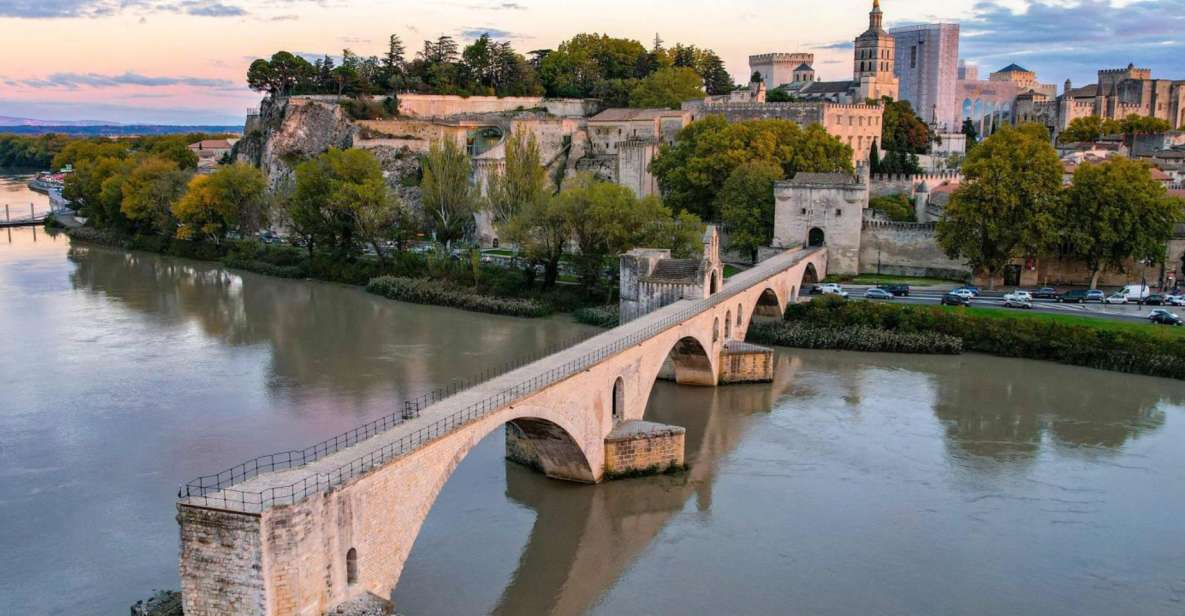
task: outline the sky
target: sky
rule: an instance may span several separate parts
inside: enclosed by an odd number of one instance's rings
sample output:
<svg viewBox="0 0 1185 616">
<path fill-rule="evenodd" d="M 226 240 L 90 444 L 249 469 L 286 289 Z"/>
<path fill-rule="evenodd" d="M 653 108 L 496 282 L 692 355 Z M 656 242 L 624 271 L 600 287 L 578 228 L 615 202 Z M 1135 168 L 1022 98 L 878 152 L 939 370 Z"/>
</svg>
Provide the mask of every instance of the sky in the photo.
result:
<svg viewBox="0 0 1185 616">
<path fill-rule="evenodd" d="M 650 43 L 658 33 L 668 46 L 680 42 L 716 49 L 737 81 L 747 81 L 749 54 L 777 51 L 814 51 L 818 75 L 825 79 L 851 78 L 851 40 L 866 28 L 869 0 L 411 0 L 0 0 L 0 115 L 50 120 L 98 120 L 128 123 L 199 124 L 239 124 L 261 96 L 246 89 L 244 76 L 250 61 L 282 49 L 301 54 L 339 54 L 344 47 L 362 55 L 381 55 L 389 34 L 398 34 L 410 50 L 444 33 L 468 41 L 484 32 L 509 41 L 521 52 L 552 47 L 579 32 L 602 32 Z M 1014 62 L 1037 72 L 1042 82 L 1061 84 L 1068 78 L 1078 85 L 1094 82 L 1098 68 L 1119 68 L 1131 63 L 1153 69 L 1155 77 L 1185 79 L 1185 0 L 881 0 L 887 27 L 937 21 L 961 23 L 961 57 L 981 66 L 981 76 Z"/>
</svg>

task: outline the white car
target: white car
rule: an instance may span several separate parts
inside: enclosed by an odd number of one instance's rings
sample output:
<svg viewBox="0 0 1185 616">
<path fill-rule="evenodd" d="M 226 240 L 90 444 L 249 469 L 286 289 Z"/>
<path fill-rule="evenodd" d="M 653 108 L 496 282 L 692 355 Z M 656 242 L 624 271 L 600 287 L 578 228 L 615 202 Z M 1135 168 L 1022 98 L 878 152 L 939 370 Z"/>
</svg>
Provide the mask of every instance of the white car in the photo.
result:
<svg viewBox="0 0 1185 616">
<path fill-rule="evenodd" d="M 1004 296 L 1004 300 L 1012 300 L 1020 302 L 1032 302 L 1033 298 L 1030 292 L 1018 289 Z"/>
<path fill-rule="evenodd" d="M 820 286 L 820 292 L 824 295 L 837 295 L 841 297 L 848 297 L 848 292 L 844 291 L 841 285 L 834 283 L 827 283 Z"/>
<path fill-rule="evenodd" d="M 1116 293 L 1109 296 L 1103 301 L 1108 304 L 1118 304 L 1122 305 L 1128 303 L 1128 298 L 1124 293 L 1120 292 L 1121 293 Z"/>
<path fill-rule="evenodd" d="M 1185 295 L 1166 295 L 1165 298 L 1165 304 L 1175 306 L 1185 306 Z"/>
<path fill-rule="evenodd" d="M 966 300 L 970 300 L 976 298 L 975 293 L 968 289 L 962 288 L 953 290 L 948 294 L 957 296 Z"/>
</svg>

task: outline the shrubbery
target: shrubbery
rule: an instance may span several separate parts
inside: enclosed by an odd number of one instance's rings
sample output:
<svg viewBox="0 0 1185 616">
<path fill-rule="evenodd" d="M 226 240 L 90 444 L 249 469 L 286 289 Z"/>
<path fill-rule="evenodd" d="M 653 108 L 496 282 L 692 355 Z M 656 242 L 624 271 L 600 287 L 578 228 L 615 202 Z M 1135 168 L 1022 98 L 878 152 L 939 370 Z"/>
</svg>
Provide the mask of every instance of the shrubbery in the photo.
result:
<svg viewBox="0 0 1185 616">
<path fill-rule="evenodd" d="M 963 349 L 962 340 L 952 336 L 928 332 L 920 333 L 906 333 L 865 326 L 835 327 L 822 326 L 801 322 L 784 322 L 754 322 L 749 329 L 747 340 L 754 343 L 814 349 L 829 349 L 874 352 L 940 354 L 960 354 Z"/>
<path fill-rule="evenodd" d="M 405 278 L 390 276 L 384 276 L 371 280 L 367 286 L 367 291 L 391 299 L 415 303 L 445 306 L 479 312 L 522 317 L 541 317 L 550 313 L 550 306 L 536 300 L 494 297 L 477 294 L 469 290 L 438 280 Z"/>
<path fill-rule="evenodd" d="M 1042 360 L 1129 373 L 1185 379 L 1185 337 L 1166 339 L 1152 332 L 1114 330 L 1033 318 L 994 318 L 931 306 L 903 305 L 868 302 L 845 302 L 836 298 L 820 298 L 809 303 L 790 306 L 786 314 L 787 321 L 799 322 L 818 327 L 842 329 L 855 327 L 909 334 L 927 333 L 954 337 L 962 340 L 963 349 L 1002 356 Z"/>
<path fill-rule="evenodd" d="M 573 316 L 576 321 L 584 324 L 607 328 L 612 328 L 618 326 L 620 319 L 619 308 L 616 304 L 609 306 L 603 306 L 582 308 L 574 311 Z"/>
</svg>

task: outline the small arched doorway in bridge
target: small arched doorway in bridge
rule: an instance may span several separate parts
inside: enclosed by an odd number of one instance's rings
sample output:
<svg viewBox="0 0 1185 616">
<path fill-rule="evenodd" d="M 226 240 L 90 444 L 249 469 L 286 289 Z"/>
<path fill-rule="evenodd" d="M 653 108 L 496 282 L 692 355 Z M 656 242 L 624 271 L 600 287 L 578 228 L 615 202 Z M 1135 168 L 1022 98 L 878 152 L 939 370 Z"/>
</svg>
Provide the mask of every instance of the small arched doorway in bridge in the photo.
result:
<svg viewBox="0 0 1185 616">
<path fill-rule="evenodd" d="M 615 423 L 620 422 L 624 415 L 625 396 L 624 395 L 624 383 L 623 378 L 618 377 L 614 384 L 612 392 L 612 417 Z"/>
<path fill-rule="evenodd" d="M 350 548 L 347 553 L 346 558 L 346 565 L 347 585 L 355 585 L 358 581 L 358 576 L 357 553 L 356 548 Z"/>
<path fill-rule="evenodd" d="M 718 290 L 718 277 L 717 272 L 713 271 L 711 275 L 710 282 L 709 294 L 712 295 L 716 294 Z"/>
<path fill-rule="evenodd" d="M 726 341 L 729 340 L 732 334 L 732 315 L 730 310 L 726 315 L 724 326 L 724 338 Z"/>
<path fill-rule="evenodd" d="M 808 236 L 808 247 L 816 247 L 823 246 L 825 242 L 825 235 L 823 230 L 817 227 L 809 229 Z"/>
<path fill-rule="evenodd" d="M 810 284 L 818 284 L 818 276 L 817 271 L 813 263 L 808 263 L 804 271 L 802 282 L 800 288 Z"/>
<path fill-rule="evenodd" d="M 743 309 L 742 304 L 738 303 L 736 315 L 736 324 L 739 328 L 743 324 L 742 319 L 742 311 Z"/>
</svg>

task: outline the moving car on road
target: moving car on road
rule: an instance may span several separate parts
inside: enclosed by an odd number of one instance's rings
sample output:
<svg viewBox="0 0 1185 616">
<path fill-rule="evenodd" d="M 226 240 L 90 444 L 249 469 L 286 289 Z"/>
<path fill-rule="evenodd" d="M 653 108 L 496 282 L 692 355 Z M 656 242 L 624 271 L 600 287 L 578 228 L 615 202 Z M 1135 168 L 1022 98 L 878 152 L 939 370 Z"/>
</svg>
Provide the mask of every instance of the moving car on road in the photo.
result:
<svg viewBox="0 0 1185 616">
<path fill-rule="evenodd" d="M 1153 306 L 1158 306 L 1167 305 L 1167 299 L 1164 295 L 1156 294 L 1151 294 L 1144 298 L 1140 303 L 1144 305 Z"/>
<path fill-rule="evenodd" d="M 894 296 L 899 296 L 908 297 L 910 294 L 910 286 L 903 284 L 892 284 L 890 285 L 882 285 L 878 287 L 880 289 L 890 293 Z"/>
<path fill-rule="evenodd" d="M 1094 289 L 1096 290 L 1088 290 L 1086 293 L 1086 301 L 1104 302 L 1106 297 L 1104 292 L 1100 290 Z"/>
<path fill-rule="evenodd" d="M 980 290 L 978 287 L 968 286 L 964 286 L 952 290 L 950 293 L 955 293 L 964 296 L 970 293 L 970 297 L 973 298 L 980 296 Z"/>
<path fill-rule="evenodd" d="M 1033 309 L 1032 301 L 1016 295 L 1012 294 L 1005 296 L 1003 304 L 1006 308 Z"/>
<path fill-rule="evenodd" d="M 952 292 L 944 295 L 941 301 L 941 305 L 948 306 L 970 306 L 970 296 L 966 296 Z"/>
<path fill-rule="evenodd" d="M 1059 295 L 1056 289 L 1052 287 L 1043 287 L 1032 293 L 1034 298 L 1039 299 L 1057 299 Z"/>
<path fill-rule="evenodd" d="M 1088 291 L 1084 290 L 1072 290 L 1066 292 L 1059 296 L 1058 301 L 1062 303 L 1075 303 L 1082 304 L 1088 301 Z"/>
<path fill-rule="evenodd" d="M 1185 306 L 1185 295 L 1165 295 L 1166 300 L 1165 304 L 1173 306 Z"/>
<path fill-rule="evenodd" d="M 1023 301 L 1031 303 L 1034 297 L 1027 291 L 1018 289 L 1004 296 L 1005 301 L 1012 299 Z"/>
<path fill-rule="evenodd" d="M 971 290 L 967 288 L 960 288 L 950 291 L 947 295 L 959 296 L 958 297 L 962 298 L 968 302 L 976 297 L 977 294 Z"/>
<path fill-rule="evenodd" d="M 874 300 L 891 300 L 895 298 L 894 294 L 880 288 L 869 288 L 864 295 L 865 299 Z"/>
<path fill-rule="evenodd" d="M 1129 303 L 1126 295 L 1122 293 L 1116 293 L 1104 299 L 1106 304 L 1116 304 L 1123 305 Z"/>
<path fill-rule="evenodd" d="M 1181 317 L 1164 309 L 1154 309 L 1147 318 L 1153 323 L 1157 324 L 1175 326 L 1181 326 L 1183 323 Z"/>
<path fill-rule="evenodd" d="M 820 291 L 822 295 L 837 295 L 846 298 L 850 294 L 843 290 L 842 286 L 836 283 L 826 283 L 820 286 Z"/>
</svg>

